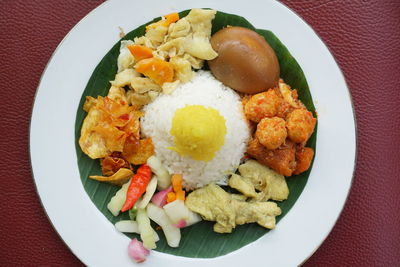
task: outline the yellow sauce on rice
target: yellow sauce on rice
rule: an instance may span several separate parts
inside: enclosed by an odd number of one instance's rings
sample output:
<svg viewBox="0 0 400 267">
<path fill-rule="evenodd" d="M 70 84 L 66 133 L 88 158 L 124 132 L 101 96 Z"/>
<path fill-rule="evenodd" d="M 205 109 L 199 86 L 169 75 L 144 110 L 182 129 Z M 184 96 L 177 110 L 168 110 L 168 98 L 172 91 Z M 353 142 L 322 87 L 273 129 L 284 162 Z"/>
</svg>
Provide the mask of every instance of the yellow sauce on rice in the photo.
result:
<svg viewBox="0 0 400 267">
<path fill-rule="evenodd" d="M 210 107 L 205 107 L 201 105 L 190 105 L 177 109 L 172 120 L 171 135 L 174 136 L 175 147 L 170 148 L 183 156 L 187 155 L 196 160 L 208 161 L 213 159 L 217 151 L 223 146 L 225 137 L 227 130 L 224 117 L 215 109 Z"/>
</svg>

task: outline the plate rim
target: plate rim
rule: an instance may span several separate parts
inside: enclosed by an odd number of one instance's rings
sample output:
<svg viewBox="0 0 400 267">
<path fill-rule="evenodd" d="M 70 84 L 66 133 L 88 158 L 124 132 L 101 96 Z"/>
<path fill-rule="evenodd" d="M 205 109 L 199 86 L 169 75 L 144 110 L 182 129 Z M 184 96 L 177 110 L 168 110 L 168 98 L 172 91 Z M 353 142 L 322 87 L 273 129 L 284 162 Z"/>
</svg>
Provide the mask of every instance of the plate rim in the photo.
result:
<svg viewBox="0 0 400 267">
<path fill-rule="evenodd" d="M 325 43 L 321 37 L 307 21 L 295 11 L 287 6 L 284 2 L 278 2 L 282 5 L 288 9 L 289 11 L 302 20 L 302 22 L 306 24 L 324 45 L 337 66 L 340 74 L 345 84 L 350 102 L 353 116 L 354 126 L 355 155 L 354 156 L 353 169 L 351 177 L 350 185 L 348 188 L 344 202 L 335 220 L 333 225 L 326 236 L 324 237 L 318 245 L 298 266 L 302 265 L 309 259 L 310 259 L 326 240 L 329 236 L 336 225 L 338 221 L 342 214 L 349 197 L 351 189 L 353 188 L 355 173 L 357 165 L 358 153 L 359 142 L 357 132 L 358 132 L 358 128 L 356 112 L 354 102 L 345 76 L 336 58 L 332 52 L 329 46 Z M 316 109 L 317 112 L 317 106 Z"/>
</svg>

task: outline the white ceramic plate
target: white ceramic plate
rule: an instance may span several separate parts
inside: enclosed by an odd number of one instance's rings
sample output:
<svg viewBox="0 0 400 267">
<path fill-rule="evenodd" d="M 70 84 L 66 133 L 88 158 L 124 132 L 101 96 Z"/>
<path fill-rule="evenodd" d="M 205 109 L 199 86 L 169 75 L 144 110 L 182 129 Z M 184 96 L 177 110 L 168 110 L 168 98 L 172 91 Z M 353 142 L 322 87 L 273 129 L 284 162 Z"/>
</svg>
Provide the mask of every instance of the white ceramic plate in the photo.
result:
<svg viewBox="0 0 400 267">
<path fill-rule="evenodd" d="M 195 259 L 174 256 L 153 251 L 143 266 L 205 266 L 243 266 L 249 263 L 262 263 L 266 266 L 298 266 L 313 253 L 328 235 L 335 223 L 343 207 L 351 185 L 356 153 L 355 124 L 350 96 L 341 72 L 327 48 L 310 27 L 286 6 L 274 1 L 244 1 L 222 0 L 216 1 L 202 0 L 170 1 L 154 0 L 141 1 L 123 0 L 114 0 L 105 3 L 97 8 L 79 22 L 60 44 L 47 66 L 38 88 L 31 121 L 30 144 L 33 174 L 42 203 L 54 227 L 75 255 L 86 264 L 92 266 L 134 266 L 127 253 L 128 237 L 116 232 L 113 226 L 94 205 L 83 188 L 78 170 L 74 139 L 74 130 L 76 111 L 83 91 L 96 65 L 118 40 L 118 25 L 127 32 L 161 15 L 196 7 L 208 7 L 245 17 L 257 28 L 271 30 L 287 47 L 303 69 L 311 91 L 319 117 L 317 151 L 312 171 L 305 189 L 291 210 L 279 223 L 275 229 L 256 241 L 230 254 L 212 259 Z"/>
</svg>

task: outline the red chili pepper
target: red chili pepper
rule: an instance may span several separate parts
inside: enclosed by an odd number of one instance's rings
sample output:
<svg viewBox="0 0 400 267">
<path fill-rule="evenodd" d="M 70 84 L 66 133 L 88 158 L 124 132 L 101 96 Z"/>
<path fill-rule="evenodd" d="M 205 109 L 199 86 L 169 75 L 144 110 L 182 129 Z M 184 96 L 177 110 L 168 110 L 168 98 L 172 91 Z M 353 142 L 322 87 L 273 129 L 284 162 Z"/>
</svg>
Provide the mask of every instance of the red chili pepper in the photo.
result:
<svg viewBox="0 0 400 267">
<path fill-rule="evenodd" d="M 129 114 L 125 113 L 126 114 L 123 114 L 117 118 L 124 120 L 129 120 Z"/>
<path fill-rule="evenodd" d="M 136 202 L 146 190 L 146 188 L 151 178 L 151 172 L 152 174 L 150 167 L 146 164 L 142 164 L 137 170 L 136 174 L 133 176 L 127 192 L 126 199 L 126 200 L 121 210 L 121 212 L 127 211 L 128 210 L 132 208 Z"/>
</svg>

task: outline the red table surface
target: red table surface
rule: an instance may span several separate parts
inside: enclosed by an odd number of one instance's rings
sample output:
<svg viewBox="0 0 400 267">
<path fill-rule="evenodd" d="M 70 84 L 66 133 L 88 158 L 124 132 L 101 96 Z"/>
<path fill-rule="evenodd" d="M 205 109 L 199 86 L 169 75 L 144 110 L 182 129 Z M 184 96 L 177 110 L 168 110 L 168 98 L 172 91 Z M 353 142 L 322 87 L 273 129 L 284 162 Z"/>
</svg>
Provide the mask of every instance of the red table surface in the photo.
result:
<svg viewBox="0 0 400 267">
<path fill-rule="evenodd" d="M 358 154 L 354 182 L 345 207 L 335 227 L 325 241 L 303 266 L 400 266 L 400 156 L 399 152 L 400 130 L 400 1 L 346 1 L 330 0 L 316 1 L 297 0 L 284 2 L 312 26 L 333 53 L 345 76 L 353 98 L 357 121 Z M 43 70 L 58 44 L 74 25 L 90 11 L 103 1 L 97 0 L 55 0 L 51 1 L 19 0 L 1 0 L 0 5 L 0 82 L 1 105 L 0 126 L 1 134 L 0 149 L 1 153 L 0 166 L 1 177 L 0 210 L 0 266 L 55 266 L 78 266 L 83 265 L 70 251 L 52 227 L 41 205 L 34 185 L 29 158 L 29 124 L 34 96 Z"/>
</svg>

